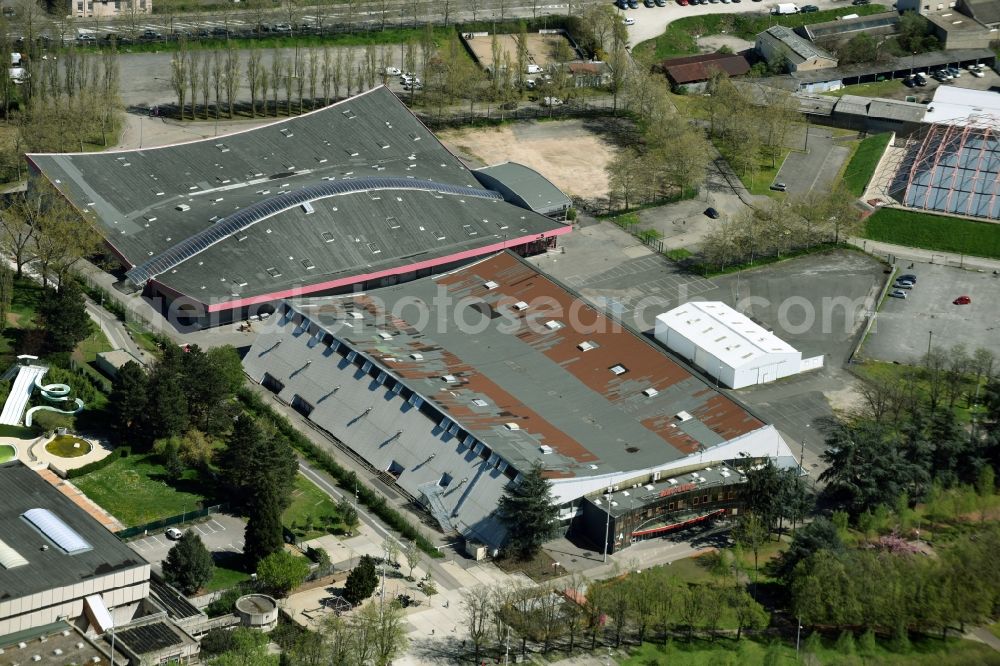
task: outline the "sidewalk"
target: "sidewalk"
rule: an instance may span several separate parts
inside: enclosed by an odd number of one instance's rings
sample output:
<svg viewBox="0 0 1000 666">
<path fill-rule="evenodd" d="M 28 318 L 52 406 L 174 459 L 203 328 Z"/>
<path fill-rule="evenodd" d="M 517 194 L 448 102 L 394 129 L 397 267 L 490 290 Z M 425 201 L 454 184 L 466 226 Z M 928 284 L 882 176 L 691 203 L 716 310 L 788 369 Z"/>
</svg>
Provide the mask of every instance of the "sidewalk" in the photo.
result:
<svg viewBox="0 0 1000 666">
<path fill-rule="evenodd" d="M 850 237 L 848 243 L 874 255 L 885 258 L 891 263 L 894 259 L 898 261 L 926 263 L 956 267 L 971 270 L 981 270 L 991 272 L 1000 269 L 1000 260 L 915 248 L 898 245 L 855 237 Z"/>
</svg>

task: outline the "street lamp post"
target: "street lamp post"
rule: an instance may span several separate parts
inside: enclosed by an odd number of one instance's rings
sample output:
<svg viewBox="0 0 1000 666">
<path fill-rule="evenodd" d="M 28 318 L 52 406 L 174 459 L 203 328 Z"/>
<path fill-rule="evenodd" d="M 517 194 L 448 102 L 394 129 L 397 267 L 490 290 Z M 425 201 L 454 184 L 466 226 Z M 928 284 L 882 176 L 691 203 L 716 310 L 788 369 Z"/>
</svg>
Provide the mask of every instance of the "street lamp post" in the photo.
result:
<svg viewBox="0 0 1000 666">
<path fill-rule="evenodd" d="M 605 538 L 603 562 L 607 562 L 609 548 L 610 534 L 611 503 L 611 499 L 613 495 L 613 479 L 610 486 L 609 484 L 605 498 L 606 497 L 607 504 L 606 509 L 606 521 Z"/>
<path fill-rule="evenodd" d="M 799 656 L 800 644 L 800 638 L 802 626 L 801 621 L 801 615 L 797 619 L 797 624 L 796 647 L 796 659 L 798 660 Z"/>
</svg>

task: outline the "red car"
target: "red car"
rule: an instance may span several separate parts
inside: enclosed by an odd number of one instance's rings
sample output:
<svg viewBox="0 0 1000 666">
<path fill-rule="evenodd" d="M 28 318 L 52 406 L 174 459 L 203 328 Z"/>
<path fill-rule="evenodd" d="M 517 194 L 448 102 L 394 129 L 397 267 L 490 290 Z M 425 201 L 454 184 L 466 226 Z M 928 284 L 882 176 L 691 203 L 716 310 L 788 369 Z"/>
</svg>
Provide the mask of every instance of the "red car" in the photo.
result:
<svg viewBox="0 0 1000 666">
<path fill-rule="evenodd" d="M 678 4 L 681 6 L 688 6 L 688 0 L 678 0 Z"/>
<path fill-rule="evenodd" d="M 953 304 L 958 305 L 967 305 L 971 304 L 971 299 L 968 295 L 963 295 L 956 298 L 953 302 Z"/>
</svg>

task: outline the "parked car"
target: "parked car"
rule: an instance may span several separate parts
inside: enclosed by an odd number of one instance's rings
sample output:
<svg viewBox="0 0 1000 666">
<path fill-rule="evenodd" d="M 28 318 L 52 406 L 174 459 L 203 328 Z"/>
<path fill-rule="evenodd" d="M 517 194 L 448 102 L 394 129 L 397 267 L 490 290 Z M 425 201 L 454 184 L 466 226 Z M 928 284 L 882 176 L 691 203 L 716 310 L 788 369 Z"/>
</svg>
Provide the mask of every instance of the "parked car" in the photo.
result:
<svg viewBox="0 0 1000 666">
<path fill-rule="evenodd" d="M 544 97 L 542 100 L 542 105 L 544 106 L 553 107 L 562 105 L 563 101 L 557 97 Z"/>
<path fill-rule="evenodd" d="M 638 7 L 638 0 L 626 0 L 628 1 L 628 5 L 630 9 L 637 9 Z"/>
<path fill-rule="evenodd" d="M 819 7 L 814 5 L 805 5 L 800 8 L 800 13 L 810 13 L 819 11 Z"/>
<path fill-rule="evenodd" d="M 945 70 L 954 78 L 961 78 L 961 70 L 955 67 L 948 66 Z"/>
<path fill-rule="evenodd" d="M 852 5 L 857 6 L 861 6 L 868 5 L 870 4 L 870 0 L 852 0 Z"/>
<path fill-rule="evenodd" d="M 907 293 L 900 289 L 895 289 L 889 293 L 889 296 L 894 298 L 907 299 Z"/>
<path fill-rule="evenodd" d="M 651 8 L 655 6 L 654 0 L 643 0 L 643 3 L 646 8 Z"/>
<path fill-rule="evenodd" d="M 636 20 L 634 18 L 630 17 L 626 17 L 624 20 L 624 24 L 628 26 L 636 24 Z"/>
<path fill-rule="evenodd" d="M 912 290 L 914 286 L 913 283 L 905 282 L 896 282 L 893 286 L 898 289 Z"/>
<path fill-rule="evenodd" d="M 971 304 L 971 299 L 968 295 L 963 295 L 956 298 L 953 302 L 953 304 L 958 305 L 967 305 Z"/>
<path fill-rule="evenodd" d="M 774 191 L 787 192 L 787 187 L 785 183 L 779 182 L 775 182 L 770 185 L 770 189 Z"/>
<path fill-rule="evenodd" d="M 711 219 L 719 219 L 720 215 L 718 211 L 713 207 L 708 207 L 703 213 Z"/>
<path fill-rule="evenodd" d="M 402 72 L 399 68 L 391 66 L 385 68 L 385 75 L 396 76 L 400 76 Z"/>
<path fill-rule="evenodd" d="M 666 0 L 654 0 L 656 6 L 659 7 L 665 7 L 666 5 Z"/>
<path fill-rule="evenodd" d="M 906 274 L 899 276 L 898 281 L 906 281 L 911 282 L 915 284 L 917 281 L 917 276 L 912 274 Z"/>
<path fill-rule="evenodd" d="M 174 527 L 171 527 L 166 529 L 164 534 L 168 539 L 173 540 L 179 540 L 183 536 L 183 532 L 179 529 Z"/>
<path fill-rule="evenodd" d="M 274 26 L 274 31 L 281 33 L 288 33 L 292 31 L 291 25 L 287 23 L 279 23 Z"/>
<path fill-rule="evenodd" d="M 147 29 L 142 34 L 142 39 L 153 40 L 157 40 L 161 38 L 161 34 L 156 31 Z"/>
<path fill-rule="evenodd" d="M 77 35 L 77 41 L 81 43 L 92 43 L 96 42 L 96 37 L 92 34 L 86 33 Z"/>
</svg>

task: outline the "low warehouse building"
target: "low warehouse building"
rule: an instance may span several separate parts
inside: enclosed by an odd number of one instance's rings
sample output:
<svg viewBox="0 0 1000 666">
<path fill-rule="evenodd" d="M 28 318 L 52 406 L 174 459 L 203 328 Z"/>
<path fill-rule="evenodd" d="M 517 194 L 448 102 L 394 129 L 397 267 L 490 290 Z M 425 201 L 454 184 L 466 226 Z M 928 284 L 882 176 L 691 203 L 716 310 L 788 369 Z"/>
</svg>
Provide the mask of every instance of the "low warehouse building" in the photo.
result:
<svg viewBox="0 0 1000 666">
<path fill-rule="evenodd" d="M 741 313 L 720 302 L 689 302 L 656 317 L 655 338 L 675 353 L 688 360 L 719 383 L 734 389 L 766 383 L 804 371 L 822 367 L 823 356 L 804 359 L 799 351 Z"/>
<path fill-rule="evenodd" d="M 755 49 L 773 66 L 785 65 L 789 72 L 809 71 L 837 67 L 838 61 L 835 56 L 798 35 L 789 28 L 782 26 L 774 26 L 757 35 Z"/>
</svg>

